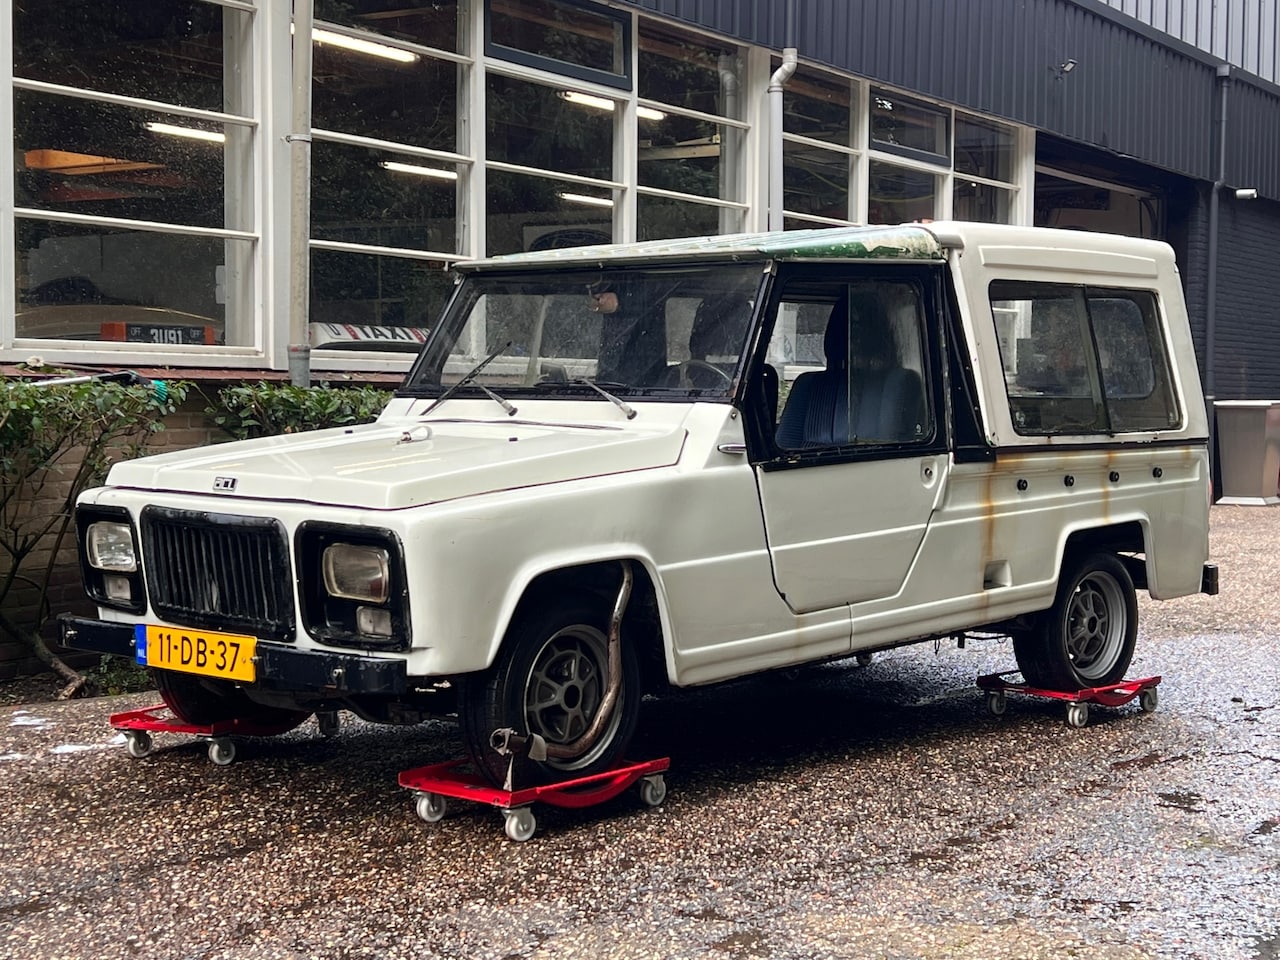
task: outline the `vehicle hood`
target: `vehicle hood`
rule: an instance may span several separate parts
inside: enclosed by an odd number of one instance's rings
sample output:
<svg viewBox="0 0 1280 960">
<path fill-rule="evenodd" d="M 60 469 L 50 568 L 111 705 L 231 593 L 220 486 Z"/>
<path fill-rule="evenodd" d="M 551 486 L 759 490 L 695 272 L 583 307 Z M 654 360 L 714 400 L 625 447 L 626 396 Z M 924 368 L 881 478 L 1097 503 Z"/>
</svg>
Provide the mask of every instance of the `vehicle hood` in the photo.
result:
<svg viewBox="0 0 1280 960">
<path fill-rule="evenodd" d="M 437 421 L 386 422 L 210 446 L 121 462 L 113 467 L 106 482 L 114 486 L 239 498 L 298 501 L 376 509 L 398 509 L 501 491 L 673 465 L 677 462 L 687 433 L 682 425 L 658 424 L 647 427 L 500 421 Z"/>
</svg>

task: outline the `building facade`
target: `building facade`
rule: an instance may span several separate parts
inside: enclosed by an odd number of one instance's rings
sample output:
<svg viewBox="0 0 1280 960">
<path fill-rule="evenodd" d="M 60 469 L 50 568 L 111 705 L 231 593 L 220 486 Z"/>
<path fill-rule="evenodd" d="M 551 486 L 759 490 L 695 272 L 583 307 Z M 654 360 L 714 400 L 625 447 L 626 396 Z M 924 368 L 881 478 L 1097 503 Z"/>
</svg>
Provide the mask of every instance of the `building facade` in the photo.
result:
<svg viewBox="0 0 1280 960">
<path fill-rule="evenodd" d="M 1275 17 L 1262 41 L 1197 18 L 1196 5 L 1068 0 L 534 0 L 58 0 L 0 0 L 1 159 L 15 175 L 0 182 L 0 361 L 220 370 L 230 377 L 282 371 L 302 352 L 314 376 L 404 370 L 452 286 L 447 267 L 462 259 L 548 247 L 835 224 L 954 218 L 1092 229 L 1167 239 L 1179 255 L 1208 392 L 1222 398 L 1280 396 L 1280 272 L 1265 265 L 1280 224 L 1280 88 L 1245 68 L 1274 77 Z M 787 47 L 798 51 L 797 69 L 782 69 Z M 781 177 L 771 192 L 771 164 L 781 156 Z M 1246 21 L 1257 0 L 1237 0 Z"/>
</svg>

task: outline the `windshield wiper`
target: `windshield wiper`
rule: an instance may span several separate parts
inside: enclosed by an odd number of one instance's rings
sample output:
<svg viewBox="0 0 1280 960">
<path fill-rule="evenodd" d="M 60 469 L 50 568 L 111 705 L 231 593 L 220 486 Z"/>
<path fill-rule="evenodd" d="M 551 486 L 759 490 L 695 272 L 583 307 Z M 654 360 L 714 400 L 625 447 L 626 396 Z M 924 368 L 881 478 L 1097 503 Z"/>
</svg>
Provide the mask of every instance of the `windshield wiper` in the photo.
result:
<svg viewBox="0 0 1280 960">
<path fill-rule="evenodd" d="M 625 415 L 628 420 L 635 418 L 637 414 L 636 410 L 624 401 L 603 389 L 598 384 L 591 380 L 583 378 L 577 378 L 567 381 L 572 384 L 586 385 L 618 407 Z"/>
<path fill-rule="evenodd" d="M 491 362 L 511 345 L 511 341 L 507 341 L 486 357 L 461 379 L 448 388 L 423 412 L 422 416 L 425 416 L 454 394 L 458 390 L 469 383 Z M 516 414 L 516 409 L 507 402 L 482 385 L 476 384 L 487 396 L 496 401 L 511 415 Z"/>
</svg>

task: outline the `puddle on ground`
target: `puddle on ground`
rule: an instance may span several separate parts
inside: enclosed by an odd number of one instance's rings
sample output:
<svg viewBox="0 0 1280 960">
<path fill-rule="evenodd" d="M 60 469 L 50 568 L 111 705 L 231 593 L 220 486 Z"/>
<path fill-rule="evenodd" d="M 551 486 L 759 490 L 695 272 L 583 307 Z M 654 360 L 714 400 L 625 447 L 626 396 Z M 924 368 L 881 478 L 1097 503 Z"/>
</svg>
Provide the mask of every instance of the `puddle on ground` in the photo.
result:
<svg viewBox="0 0 1280 960">
<path fill-rule="evenodd" d="M 1180 809 L 1187 812 L 1196 813 L 1203 812 L 1204 796 L 1191 792 L 1161 792 L 1156 794 L 1160 801 L 1158 806 Z"/>
</svg>

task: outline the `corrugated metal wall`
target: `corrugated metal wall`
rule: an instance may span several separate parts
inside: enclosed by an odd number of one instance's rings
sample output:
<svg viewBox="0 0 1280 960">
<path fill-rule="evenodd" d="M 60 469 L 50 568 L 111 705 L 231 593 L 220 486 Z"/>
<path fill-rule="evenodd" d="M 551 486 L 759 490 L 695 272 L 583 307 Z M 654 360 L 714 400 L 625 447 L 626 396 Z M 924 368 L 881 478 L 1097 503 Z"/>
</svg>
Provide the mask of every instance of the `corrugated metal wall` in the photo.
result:
<svg viewBox="0 0 1280 960">
<path fill-rule="evenodd" d="M 1011 120 L 1138 159 L 1187 176 L 1212 181 L 1217 177 L 1214 137 L 1216 121 L 1215 78 L 1217 59 L 1132 18 L 1097 0 L 798 0 L 798 47 L 802 58 L 823 62 L 884 83 Z M 1239 75 L 1232 84 L 1228 181 L 1259 187 L 1264 195 L 1280 199 L 1280 170 L 1273 142 L 1280 117 L 1280 89 Z M 630 0 L 635 6 L 778 50 L 784 45 L 785 0 Z M 1114 4 L 1136 6 L 1154 22 L 1158 0 L 1113 0 Z M 1069 59 L 1077 62 L 1070 74 L 1058 70 Z M 1234 0 L 1235 5 L 1247 7 L 1252 0 Z M 1277 0 L 1257 0 L 1274 7 Z"/>
<path fill-rule="evenodd" d="M 1273 83 L 1280 81 L 1280 22 L 1276 0 L 1098 0 L 1111 7 Z"/>
</svg>

